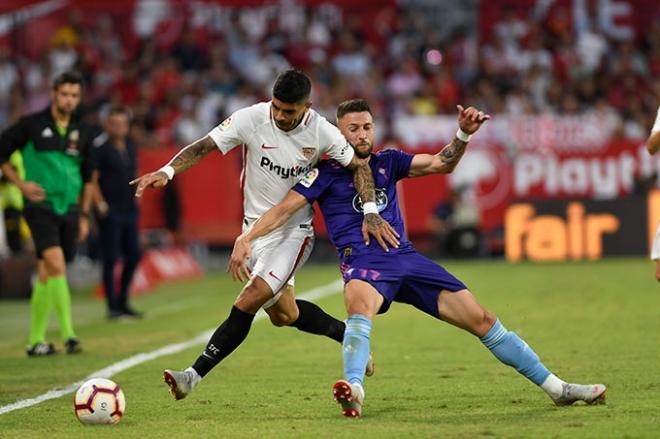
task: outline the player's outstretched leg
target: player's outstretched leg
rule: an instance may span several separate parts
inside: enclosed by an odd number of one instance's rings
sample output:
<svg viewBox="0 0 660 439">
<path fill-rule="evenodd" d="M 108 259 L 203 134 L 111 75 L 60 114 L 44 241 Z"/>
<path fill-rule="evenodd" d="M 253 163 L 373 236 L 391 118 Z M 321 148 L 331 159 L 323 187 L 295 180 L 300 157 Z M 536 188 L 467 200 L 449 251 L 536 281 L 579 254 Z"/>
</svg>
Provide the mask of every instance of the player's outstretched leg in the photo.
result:
<svg viewBox="0 0 660 439">
<path fill-rule="evenodd" d="M 606 387 L 602 384 L 585 385 L 566 383 L 553 374 L 546 368 L 532 348 L 526 343 L 514 332 L 507 330 L 495 316 L 479 305 L 473 295 L 467 290 L 452 292 L 443 290 L 438 300 L 438 310 L 443 319 L 456 326 L 466 330 L 479 337 L 480 341 L 503 363 L 514 368 L 521 374 L 543 389 L 557 405 L 568 405 L 578 401 L 583 401 L 588 404 L 604 403 Z"/>
<path fill-rule="evenodd" d="M 600 404 L 605 402 L 606 385 L 600 384 L 594 384 L 586 385 L 567 383 L 558 378 L 545 367 L 536 353 L 515 332 L 509 331 L 497 320 L 493 326 L 486 335 L 480 338 L 483 344 L 503 363 L 513 367 L 520 373 L 542 388 L 557 405 L 569 405 L 577 401 L 583 401 L 588 404 Z"/>
</svg>

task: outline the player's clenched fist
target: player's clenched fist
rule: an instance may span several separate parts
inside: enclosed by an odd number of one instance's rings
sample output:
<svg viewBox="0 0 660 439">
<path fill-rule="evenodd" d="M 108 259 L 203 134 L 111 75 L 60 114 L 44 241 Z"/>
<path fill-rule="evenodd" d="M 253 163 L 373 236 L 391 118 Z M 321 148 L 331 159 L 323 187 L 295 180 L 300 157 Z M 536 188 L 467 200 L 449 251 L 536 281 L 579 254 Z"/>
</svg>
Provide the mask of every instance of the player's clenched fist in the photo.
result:
<svg viewBox="0 0 660 439">
<path fill-rule="evenodd" d="M 483 123 L 491 118 L 491 116 L 473 107 L 464 108 L 463 106 L 457 104 L 459 126 L 462 131 L 468 134 L 472 134 L 478 130 Z"/>
</svg>

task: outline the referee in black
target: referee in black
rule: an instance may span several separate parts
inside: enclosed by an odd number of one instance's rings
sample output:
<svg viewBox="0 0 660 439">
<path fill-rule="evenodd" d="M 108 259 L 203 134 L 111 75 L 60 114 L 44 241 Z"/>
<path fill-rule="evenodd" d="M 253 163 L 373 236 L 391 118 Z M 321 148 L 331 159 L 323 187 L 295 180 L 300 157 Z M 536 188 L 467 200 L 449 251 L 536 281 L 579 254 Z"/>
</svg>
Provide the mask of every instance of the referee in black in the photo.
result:
<svg viewBox="0 0 660 439">
<path fill-rule="evenodd" d="M 50 355 L 56 352 L 52 344 L 46 342 L 46 331 L 51 310 L 55 310 L 66 352 L 72 354 L 81 351 L 80 343 L 75 334 L 72 323 L 70 291 L 66 277 L 66 263 L 73 259 L 78 239 L 85 239 L 89 229 L 89 218 L 93 189 L 91 181 L 94 168 L 91 152 L 93 135 L 92 128 L 81 124 L 76 110 L 81 100 L 82 79 L 78 73 L 69 72 L 59 75 L 54 81 L 51 93 L 52 102 L 45 110 L 23 117 L 0 135 L 0 167 L 4 175 L 21 190 L 25 200 L 24 216 L 31 231 L 38 257 L 38 279 L 33 287 L 31 299 L 31 322 L 27 355 L 32 356 Z M 10 155 L 17 149 L 21 150 L 25 168 L 25 180 L 21 179 L 8 162 Z"/>
</svg>

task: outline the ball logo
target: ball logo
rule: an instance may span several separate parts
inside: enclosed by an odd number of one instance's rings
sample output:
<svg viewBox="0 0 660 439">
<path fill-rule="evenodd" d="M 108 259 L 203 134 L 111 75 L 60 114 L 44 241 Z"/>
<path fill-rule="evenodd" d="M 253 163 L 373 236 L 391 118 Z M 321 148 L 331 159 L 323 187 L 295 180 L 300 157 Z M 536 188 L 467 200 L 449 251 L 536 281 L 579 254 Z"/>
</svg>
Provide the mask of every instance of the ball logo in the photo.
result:
<svg viewBox="0 0 660 439">
<path fill-rule="evenodd" d="M 375 190 L 377 208 L 379 213 L 383 211 L 387 207 L 388 203 L 388 199 L 387 194 L 385 190 L 380 188 Z M 353 199 L 352 204 L 355 211 L 359 213 L 363 213 L 363 204 L 358 194 L 356 194 Z"/>
<path fill-rule="evenodd" d="M 300 180 L 300 184 L 305 187 L 309 188 L 314 182 L 317 178 L 319 174 L 319 172 L 318 168 L 313 168 L 305 174 L 303 178 Z"/>
</svg>

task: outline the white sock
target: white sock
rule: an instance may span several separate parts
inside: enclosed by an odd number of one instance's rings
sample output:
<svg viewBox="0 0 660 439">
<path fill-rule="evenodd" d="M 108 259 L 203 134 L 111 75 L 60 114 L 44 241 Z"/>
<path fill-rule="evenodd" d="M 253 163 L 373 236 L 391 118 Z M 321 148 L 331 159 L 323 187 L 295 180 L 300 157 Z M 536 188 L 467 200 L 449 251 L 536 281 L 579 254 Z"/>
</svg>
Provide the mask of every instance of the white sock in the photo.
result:
<svg viewBox="0 0 660 439">
<path fill-rule="evenodd" d="M 562 394 L 564 381 L 558 378 L 558 377 L 551 373 L 541 385 L 540 387 L 553 399 L 559 398 Z"/>
</svg>

